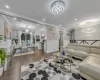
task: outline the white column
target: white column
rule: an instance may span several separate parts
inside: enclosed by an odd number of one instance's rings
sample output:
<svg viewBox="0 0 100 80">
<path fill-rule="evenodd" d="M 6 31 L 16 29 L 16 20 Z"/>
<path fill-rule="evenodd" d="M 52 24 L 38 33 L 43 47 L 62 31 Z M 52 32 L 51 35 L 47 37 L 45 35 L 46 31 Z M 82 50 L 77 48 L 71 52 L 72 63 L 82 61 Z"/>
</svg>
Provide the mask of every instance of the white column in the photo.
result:
<svg viewBox="0 0 100 80">
<path fill-rule="evenodd" d="M 22 31 L 18 31 L 18 41 L 21 47 L 22 42 L 21 41 L 21 39 Z"/>
<path fill-rule="evenodd" d="M 67 37 L 70 37 L 66 34 L 68 33 L 66 29 L 64 29 L 63 32 L 63 47 L 66 47 L 69 43 L 69 38 Z"/>
<path fill-rule="evenodd" d="M 33 35 L 31 31 L 30 34 L 30 44 L 33 44 Z"/>
</svg>

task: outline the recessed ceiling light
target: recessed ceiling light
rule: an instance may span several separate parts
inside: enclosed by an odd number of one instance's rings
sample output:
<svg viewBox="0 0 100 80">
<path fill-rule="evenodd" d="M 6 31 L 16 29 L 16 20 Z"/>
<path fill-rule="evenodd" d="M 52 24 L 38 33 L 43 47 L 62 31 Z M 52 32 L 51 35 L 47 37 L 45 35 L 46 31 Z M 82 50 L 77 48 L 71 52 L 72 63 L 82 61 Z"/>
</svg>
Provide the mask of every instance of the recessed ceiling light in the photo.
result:
<svg viewBox="0 0 100 80">
<path fill-rule="evenodd" d="M 75 20 L 77 20 L 76 17 Z"/>
<path fill-rule="evenodd" d="M 60 28 L 62 26 L 60 23 Z"/>
<path fill-rule="evenodd" d="M 36 25 L 39 26 L 39 24 Z"/>
<path fill-rule="evenodd" d="M 29 29 L 26 29 L 25 32 L 28 33 L 29 31 Z"/>
<path fill-rule="evenodd" d="M 15 21 L 17 18 L 14 18 Z"/>
<path fill-rule="evenodd" d="M 46 21 L 46 19 L 44 18 L 41 20 Z"/>
<path fill-rule="evenodd" d="M 18 26 L 18 23 L 16 23 L 16 26 Z"/>
<path fill-rule="evenodd" d="M 8 9 L 9 9 L 11 8 L 7 5 L 4 6 Z"/>
</svg>

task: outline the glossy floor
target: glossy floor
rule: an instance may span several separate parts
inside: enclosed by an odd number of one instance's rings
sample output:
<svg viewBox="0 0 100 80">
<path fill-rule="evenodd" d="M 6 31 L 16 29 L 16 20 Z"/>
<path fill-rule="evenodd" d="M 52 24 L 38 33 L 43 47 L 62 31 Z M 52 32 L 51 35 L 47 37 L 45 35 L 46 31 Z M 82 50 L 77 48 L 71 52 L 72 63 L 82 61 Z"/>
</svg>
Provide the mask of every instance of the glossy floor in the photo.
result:
<svg viewBox="0 0 100 80">
<path fill-rule="evenodd" d="M 11 64 L 6 72 L 3 72 L 5 73 L 1 76 L 3 77 L 0 77 L 0 80 L 21 80 L 21 66 L 24 65 L 28 64 L 32 62 L 40 60 L 40 59 L 52 56 L 52 54 L 48 54 L 48 55 L 43 52 L 45 51 L 41 50 L 35 49 L 34 48 L 35 54 L 30 54 L 16 57 L 13 57 Z"/>
</svg>

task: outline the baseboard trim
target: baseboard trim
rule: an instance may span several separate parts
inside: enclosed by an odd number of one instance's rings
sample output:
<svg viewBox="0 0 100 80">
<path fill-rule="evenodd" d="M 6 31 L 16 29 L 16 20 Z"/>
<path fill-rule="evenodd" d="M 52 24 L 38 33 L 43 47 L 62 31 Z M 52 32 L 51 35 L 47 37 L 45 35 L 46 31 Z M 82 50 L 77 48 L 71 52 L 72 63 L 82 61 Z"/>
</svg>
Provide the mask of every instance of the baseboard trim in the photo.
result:
<svg viewBox="0 0 100 80">
<path fill-rule="evenodd" d="M 44 52 L 47 54 L 56 53 L 60 51 L 53 51 L 55 52 L 50 52 L 48 53 Z"/>
<path fill-rule="evenodd" d="M 26 55 L 32 54 L 36 53 L 34 51 L 30 52 L 31 51 L 24 53 L 17 53 L 19 54 L 15 53 L 14 57 Z"/>
</svg>

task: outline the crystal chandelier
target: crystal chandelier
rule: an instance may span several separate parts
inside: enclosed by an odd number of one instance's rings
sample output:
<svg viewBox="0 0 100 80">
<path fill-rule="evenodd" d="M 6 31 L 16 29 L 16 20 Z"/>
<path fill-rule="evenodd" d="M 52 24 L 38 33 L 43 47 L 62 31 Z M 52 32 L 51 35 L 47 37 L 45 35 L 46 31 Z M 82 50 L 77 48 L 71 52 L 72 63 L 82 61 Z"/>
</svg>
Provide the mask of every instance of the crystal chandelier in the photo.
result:
<svg viewBox="0 0 100 80">
<path fill-rule="evenodd" d="M 55 14 L 60 14 L 64 11 L 65 7 L 65 5 L 63 1 L 55 1 L 51 6 L 52 13 Z"/>
</svg>

